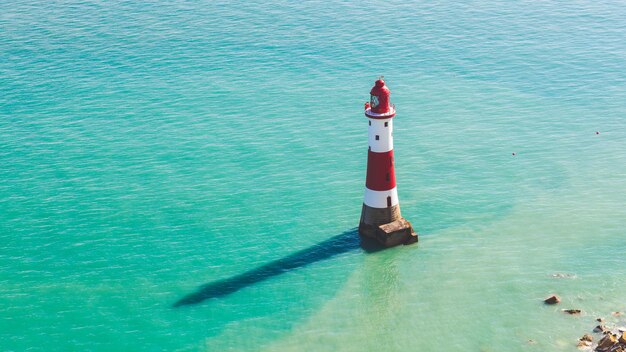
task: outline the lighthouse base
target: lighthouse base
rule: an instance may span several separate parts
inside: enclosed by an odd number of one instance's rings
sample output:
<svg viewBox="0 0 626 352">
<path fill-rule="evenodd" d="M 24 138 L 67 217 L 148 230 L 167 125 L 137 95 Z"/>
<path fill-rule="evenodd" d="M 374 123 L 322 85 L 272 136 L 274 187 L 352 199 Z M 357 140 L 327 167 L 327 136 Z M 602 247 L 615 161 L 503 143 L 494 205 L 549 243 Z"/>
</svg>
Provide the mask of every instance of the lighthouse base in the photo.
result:
<svg viewBox="0 0 626 352">
<path fill-rule="evenodd" d="M 413 229 L 409 221 L 401 217 L 400 218 L 389 223 L 383 224 L 378 226 L 366 224 L 362 222 L 359 226 L 359 234 L 364 237 L 375 240 L 383 246 L 386 247 L 391 247 L 399 245 L 406 245 L 418 242 L 418 235 Z"/>
<path fill-rule="evenodd" d="M 385 247 L 390 247 L 405 244 L 411 244 L 418 241 L 418 236 L 409 222 L 401 216 L 400 206 L 398 204 L 384 208 L 374 208 L 367 205 L 363 204 L 359 228 L 359 234 L 364 238 L 371 239 Z"/>
</svg>

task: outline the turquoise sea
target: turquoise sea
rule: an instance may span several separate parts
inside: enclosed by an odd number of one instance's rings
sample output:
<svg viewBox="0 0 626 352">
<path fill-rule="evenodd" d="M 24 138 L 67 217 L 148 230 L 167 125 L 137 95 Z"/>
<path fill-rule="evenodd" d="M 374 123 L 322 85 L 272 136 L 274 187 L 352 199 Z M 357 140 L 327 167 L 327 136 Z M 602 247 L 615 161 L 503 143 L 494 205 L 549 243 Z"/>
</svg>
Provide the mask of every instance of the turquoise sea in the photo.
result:
<svg viewBox="0 0 626 352">
<path fill-rule="evenodd" d="M 576 351 L 576 340 L 597 325 L 594 318 L 605 317 L 610 324 L 626 325 L 626 315 L 614 317 L 610 312 L 626 310 L 626 7 L 622 1 L 272 1 L 155 1 L 0 1 L 0 351 Z M 377 76 L 384 74 L 398 112 L 394 125 L 396 169 L 402 213 L 420 232 L 419 244 L 375 252 L 361 249 L 356 234 L 363 196 L 367 147 L 367 123 L 362 107 Z M 561 305 L 547 307 L 541 301 L 554 292 L 562 297 Z M 566 308 L 582 309 L 579 317 L 561 313 Z"/>
</svg>

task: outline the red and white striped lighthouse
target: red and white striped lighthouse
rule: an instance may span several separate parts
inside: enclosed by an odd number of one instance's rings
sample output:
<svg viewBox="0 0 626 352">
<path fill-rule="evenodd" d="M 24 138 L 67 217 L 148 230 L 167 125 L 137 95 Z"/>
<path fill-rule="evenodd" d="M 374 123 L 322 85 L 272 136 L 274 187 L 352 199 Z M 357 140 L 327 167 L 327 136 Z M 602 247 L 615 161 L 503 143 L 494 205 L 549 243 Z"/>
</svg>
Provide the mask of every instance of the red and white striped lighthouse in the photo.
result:
<svg viewBox="0 0 626 352">
<path fill-rule="evenodd" d="M 365 115 L 368 119 L 368 145 L 369 143 L 365 194 L 359 228 L 359 232 L 362 236 L 374 239 L 386 247 L 417 242 L 418 238 L 410 223 L 401 216 L 399 204 L 394 166 L 393 137 L 393 118 L 396 113 L 394 105 L 390 104 L 390 92 L 381 76 L 370 92 L 370 102 L 365 103 Z"/>
</svg>

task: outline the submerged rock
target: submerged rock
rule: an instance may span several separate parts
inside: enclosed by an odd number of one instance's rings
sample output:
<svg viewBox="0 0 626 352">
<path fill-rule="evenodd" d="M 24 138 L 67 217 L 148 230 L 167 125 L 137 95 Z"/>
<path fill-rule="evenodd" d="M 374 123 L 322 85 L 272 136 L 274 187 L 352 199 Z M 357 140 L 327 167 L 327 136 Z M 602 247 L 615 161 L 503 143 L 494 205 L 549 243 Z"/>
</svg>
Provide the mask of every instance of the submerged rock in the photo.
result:
<svg viewBox="0 0 626 352">
<path fill-rule="evenodd" d="M 580 349 L 586 348 L 584 349 L 586 349 L 592 345 L 592 343 L 588 341 L 580 341 L 577 343 L 577 347 Z"/>
<path fill-rule="evenodd" d="M 556 295 L 552 295 L 544 300 L 544 302 L 545 304 L 552 305 L 560 303 L 561 301 L 560 297 Z"/>
<path fill-rule="evenodd" d="M 581 313 L 581 310 L 579 309 L 564 309 L 563 312 L 571 315 L 576 315 Z"/>
<path fill-rule="evenodd" d="M 551 277 L 556 278 L 576 278 L 576 276 L 575 274 L 561 273 L 555 273 L 551 275 L 553 276 Z"/>
<path fill-rule="evenodd" d="M 577 346 L 578 348 L 589 347 L 593 344 L 592 343 L 588 341 L 579 340 L 579 343 L 578 341 Z"/>
</svg>

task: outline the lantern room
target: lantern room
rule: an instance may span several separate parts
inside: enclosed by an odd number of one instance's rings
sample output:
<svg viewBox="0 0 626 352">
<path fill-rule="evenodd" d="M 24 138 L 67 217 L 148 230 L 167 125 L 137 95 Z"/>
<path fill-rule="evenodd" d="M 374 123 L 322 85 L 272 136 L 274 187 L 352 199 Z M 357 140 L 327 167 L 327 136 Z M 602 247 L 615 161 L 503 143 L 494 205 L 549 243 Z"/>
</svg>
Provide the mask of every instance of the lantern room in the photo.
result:
<svg viewBox="0 0 626 352">
<path fill-rule="evenodd" d="M 382 76 L 376 82 L 370 93 L 370 101 L 365 104 L 365 114 L 368 118 L 379 119 L 384 119 L 393 118 L 395 115 L 395 107 L 390 102 L 390 89 L 386 86 Z"/>
<path fill-rule="evenodd" d="M 390 92 L 384 81 L 382 77 L 376 81 L 374 86 L 370 92 L 370 105 L 372 112 L 379 114 L 384 114 L 390 112 Z"/>
</svg>

